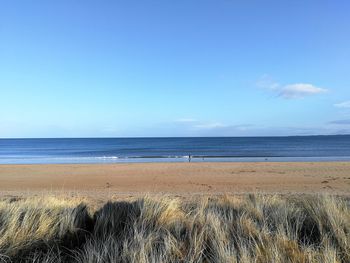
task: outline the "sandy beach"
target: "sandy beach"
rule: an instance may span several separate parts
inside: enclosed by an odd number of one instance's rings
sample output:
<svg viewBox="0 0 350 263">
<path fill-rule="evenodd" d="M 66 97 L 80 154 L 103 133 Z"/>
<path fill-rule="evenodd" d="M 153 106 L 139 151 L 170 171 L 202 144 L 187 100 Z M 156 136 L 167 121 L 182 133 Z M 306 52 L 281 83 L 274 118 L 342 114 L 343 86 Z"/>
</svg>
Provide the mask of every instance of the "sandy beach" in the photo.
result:
<svg viewBox="0 0 350 263">
<path fill-rule="evenodd" d="M 344 162 L 327 162 L 299 163 L 145 163 L 123 164 L 102 164 L 26 165 L 0 165 L 0 192 L 2 196 L 11 195 L 18 196 L 36 194 L 42 192 L 68 192 L 95 197 L 109 197 L 113 196 L 128 197 L 141 196 L 147 194 L 166 194 L 182 196 L 187 196 L 197 194 L 236 194 L 252 192 L 275 193 L 289 194 L 294 193 L 326 193 L 350 196 L 350 163 Z"/>
</svg>

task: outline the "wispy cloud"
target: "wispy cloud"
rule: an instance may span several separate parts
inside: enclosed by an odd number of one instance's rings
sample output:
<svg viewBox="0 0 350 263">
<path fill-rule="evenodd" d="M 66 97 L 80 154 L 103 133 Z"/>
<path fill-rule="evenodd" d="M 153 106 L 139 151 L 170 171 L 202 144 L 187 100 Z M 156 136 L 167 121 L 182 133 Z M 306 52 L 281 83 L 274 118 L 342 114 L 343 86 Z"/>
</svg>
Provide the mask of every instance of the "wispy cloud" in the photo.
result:
<svg viewBox="0 0 350 263">
<path fill-rule="evenodd" d="M 175 122 L 180 123 L 192 123 L 197 122 L 197 120 L 193 118 L 178 118 L 180 119 L 176 119 Z"/>
<path fill-rule="evenodd" d="M 343 125 L 350 125 L 350 119 L 346 119 L 344 120 L 337 120 L 329 122 L 330 124 Z"/>
<path fill-rule="evenodd" d="M 174 123 L 183 126 L 185 126 L 191 129 L 198 129 L 196 130 L 205 129 L 213 129 L 226 127 L 227 125 L 224 124 L 220 122 L 214 121 L 201 121 L 193 118 L 189 118 L 185 117 L 187 118 L 180 118 L 175 120 Z"/>
<path fill-rule="evenodd" d="M 350 101 L 345 101 L 340 103 L 334 104 L 335 107 L 340 108 L 350 108 Z"/>
<path fill-rule="evenodd" d="M 160 125 L 159 130 L 163 131 L 162 137 L 163 136 L 175 131 L 184 136 L 282 136 L 305 135 L 317 135 L 321 134 L 325 135 L 340 134 L 350 134 L 350 119 L 336 120 L 314 126 L 301 126 L 297 125 L 293 126 L 277 126 L 249 124 L 250 123 L 242 124 L 222 122 L 218 120 L 201 120 L 190 118 L 180 118 L 169 123 Z"/>
<path fill-rule="evenodd" d="M 118 134 L 118 136 L 132 136 L 139 137 L 150 136 L 154 137 L 169 136 L 218 136 L 282 136 L 305 135 L 317 135 L 350 134 L 350 119 L 330 120 L 327 122 L 309 126 L 305 125 L 278 125 L 242 123 L 232 122 L 226 122 L 223 120 L 203 120 L 186 117 L 177 119 L 167 122 L 149 125 L 149 126 L 135 128 L 132 132 Z"/>
<path fill-rule="evenodd" d="M 305 98 L 305 97 L 319 94 L 327 92 L 328 90 L 324 88 L 318 87 L 312 84 L 306 83 L 298 83 L 292 84 L 282 85 L 272 80 L 269 76 L 265 75 L 257 82 L 257 86 L 273 92 L 277 94 L 278 97 L 281 97 L 287 99 L 298 99 Z"/>
<path fill-rule="evenodd" d="M 317 87 L 311 84 L 299 83 L 295 84 L 292 84 L 284 86 L 280 88 L 280 96 L 288 99 L 303 98 L 307 96 L 309 96 L 327 92 L 327 89 Z"/>
<path fill-rule="evenodd" d="M 272 79 L 269 75 L 266 74 L 262 76 L 261 77 L 256 83 L 257 86 L 264 89 L 273 91 L 278 90 L 281 86 L 281 85 Z"/>
<path fill-rule="evenodd" d="M 228 126 L 224 124 L 219 122 L 209 122 L 207 123 L 201 123 L 194 125 L 193 124 L 193 128 L 200 129 L 210 129 L 223 128 Z"/>
</svg>

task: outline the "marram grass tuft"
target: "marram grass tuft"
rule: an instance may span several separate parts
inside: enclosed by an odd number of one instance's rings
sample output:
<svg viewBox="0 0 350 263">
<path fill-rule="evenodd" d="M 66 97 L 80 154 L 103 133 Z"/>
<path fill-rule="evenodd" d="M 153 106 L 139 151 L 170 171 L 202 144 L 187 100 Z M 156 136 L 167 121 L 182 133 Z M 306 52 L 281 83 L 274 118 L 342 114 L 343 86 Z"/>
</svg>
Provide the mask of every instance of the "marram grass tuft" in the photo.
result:
<svg viewBox="0 0 350 263">
<path fill-rule="evenodd" d="M 73 262 L 80 263 L 131 262 L 143 263 L 150 262 L 223 262 L 290 263 L 295 262 L 306 263 L 311 262 L 350 263 L 350 202 L 340 197 L 324 196 L 291 196 L 287 197 L 264 195 L 211 197 L 189 200 L 182 200 L 168 197 L 152 198 L 147 197 L 131 202 L 109 202 L 93 212 L 90 206 L 81 200 L 50 197 L 0 201 L 0 262 Z"/>
</svg>

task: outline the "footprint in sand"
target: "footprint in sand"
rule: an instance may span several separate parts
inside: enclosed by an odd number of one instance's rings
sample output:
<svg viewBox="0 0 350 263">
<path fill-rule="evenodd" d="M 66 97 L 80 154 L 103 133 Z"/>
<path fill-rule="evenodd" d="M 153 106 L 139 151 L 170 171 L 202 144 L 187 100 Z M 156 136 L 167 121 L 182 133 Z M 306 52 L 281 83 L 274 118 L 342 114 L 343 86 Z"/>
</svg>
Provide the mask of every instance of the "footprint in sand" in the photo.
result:
<svg viewBox="0 0 350 263">
<path fill-rule="evenodd" d="M 211 189 L 213 187 L 211 185 L 205 184 L 201 184 L 199 185 L 209 188 L 207 189 Z"/>
<path fill-rule="evenodd" d="M 340 179 L 337 177 L 333 178 L 328 179 L 334 181 Z"/>
<path fill-rule="evenodd" d="M 286 172 L 280 171 L 267 171 L 268 173 L 277 174 L 286 174 Z"/>
<path fill-rule="evenodd" d="M 327 185 L 328 186 L 324 186 L 323 189 L 333 189 L 331 186 Z"/>
</svg>

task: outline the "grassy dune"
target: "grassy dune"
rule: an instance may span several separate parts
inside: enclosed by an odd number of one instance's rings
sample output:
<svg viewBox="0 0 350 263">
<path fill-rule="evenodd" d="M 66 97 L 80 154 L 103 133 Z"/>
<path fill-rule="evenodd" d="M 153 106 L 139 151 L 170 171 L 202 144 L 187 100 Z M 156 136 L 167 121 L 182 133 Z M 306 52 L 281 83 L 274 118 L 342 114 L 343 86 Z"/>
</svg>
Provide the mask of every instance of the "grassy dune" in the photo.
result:
<svg viewBox="0 0 350 263">
<path fill-rule="evenodd" d="M 344 199 L 327 196 L 288 197 L 256 195 L 202 198 L 191 200 L 170 199 L 166 197 L 157 199 L 145 198 L 130 202 L 109 202 L 98 209 L 93 209 L 79 199 L 66 199 L 51 197 L 0 201 L 0 262 L 139 262 L 284 262 L 350 262 L 350 203 Z"/>
</svg>

